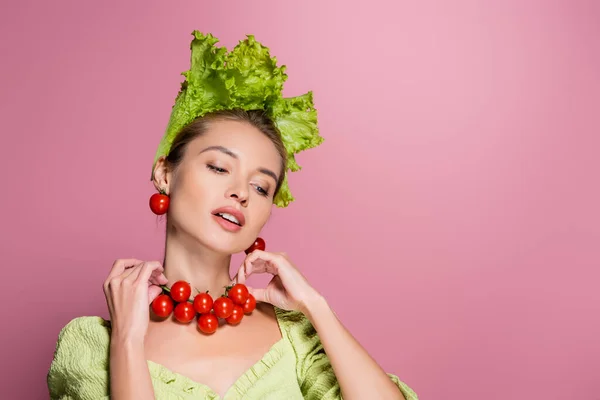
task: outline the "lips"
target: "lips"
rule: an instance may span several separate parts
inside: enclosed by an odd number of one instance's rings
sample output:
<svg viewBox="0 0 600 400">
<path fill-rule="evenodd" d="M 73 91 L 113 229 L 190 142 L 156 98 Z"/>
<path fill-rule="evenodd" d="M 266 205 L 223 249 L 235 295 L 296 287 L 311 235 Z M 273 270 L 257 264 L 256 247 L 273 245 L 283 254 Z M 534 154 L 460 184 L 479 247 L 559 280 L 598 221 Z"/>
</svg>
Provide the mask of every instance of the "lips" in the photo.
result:
<svg viewBox="0 0 600 400">
<path fill-rule="evenodd" d="M 232 207 L 222 207 L 212 211 L 213 215 L 224 219 L 233 224 L 237 225 L 241 227 L 245 224 L 245 218 L 243 213 Z"/>
</svg>

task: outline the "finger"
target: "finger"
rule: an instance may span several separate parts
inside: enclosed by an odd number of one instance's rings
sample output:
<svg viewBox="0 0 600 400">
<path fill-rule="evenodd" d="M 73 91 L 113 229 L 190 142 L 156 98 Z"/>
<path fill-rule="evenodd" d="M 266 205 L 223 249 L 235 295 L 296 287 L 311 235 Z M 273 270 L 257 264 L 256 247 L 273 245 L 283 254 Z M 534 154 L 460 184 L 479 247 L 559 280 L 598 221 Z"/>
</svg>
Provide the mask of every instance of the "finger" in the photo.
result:
<svg viewBox="0 0 600 400">
<path fill-rule="evenodd" d="M 136 282 L 141 284 L 141 282 L 145 283 L 149 281 L 151 276 L 154 271 L 159 271 L 161 274 L 164 270 L 163 266 L 157 261 L 149 261 L 151 262 L 146 262 L 139 268 L 139 272 L 136 277 Z"/>
<path fill-rule="evenodd" d="M 259 250 L 255 250 L 245 259 L 246 271 L 246 276 L 248 276 L 252 273 L 260 273 L 267 272 L 277 276 L 279 267 L 282 263 L 286 262 L 285 258 L 279 254 L 271 253 Z"/>
<path fill-rule="evenodd" d="M 273 275 L 277 275 L 277 268 L 272 266 L 270 262 L 259 258 L 255 260 L 246 260 L 244 264 L 245 264 L 245 277 L 247 278 L 252 275 L 256 274 L 269 273 Z"/>
<path fill-rule="evenodd" d="M 160 286 L 161 285 L 167 285 L 168 281 L 164 274 L 161 273 L 156 276 L 154 276 L 154 273 L 152 274 L 148 282 L 149 285 L 153 284 L 156 285 Z"/>
<path fill-rule="evenodd" d="M 239 268 L 237 273 L 232 282 L 233 285 L 237 283 L 244 284 L 245 284 L 246 280 L 245 263 L 244 261 Z"/>
<path fill-rule="evenodd" d="M 161 294 L 162 292 L 162 288 L 158 286 L 154 285 L 151 285 L 148 289 L 148 298 L 149 304 L 151 304 L 157 296 Z"/>
<path fill-rule="evenodd" d="M 127 281 L 128 282 L 133 282 L 138 275 L 141 268 L 144 264 L 144 261 L 139 264 L 134 266 L 127 267 L 120 275 L 115 276 L 112 280 L 117 280 L 123 282 Z"/>
<path fill-rule="evenodd" d="M 144 262 L 143 262 L 135 266 L 131 267 L 130 267 L 124 270 L 124 271 L 118 278 L 124 281 L 128 278 L 130 279 L 128 280 L 135 280 L 135 278 L 139 275 L 139 271 L 140 271 L 144 264 Z"/>
<path fill-rule="evenodd" d="M 265 260 L 250 256 L 254 253 L 249 253 L 251 254 L 247 255 L 232 282 L 245 284 L 246 280 L 249 276 L 253 274 L 260 273 L 269 272 Z"/>
<path fill-rule="evenodd" d="M 103 288 L 103 291 L 105 295 L 105 298 L 108 310 L 109 310 L 109 314 L 111 315 L 111 321 L 113 318 L 113 304 L 111 296 L 108 292 L 108 286 L 107 286 Z"/>
<path fill-rule="evenodd" d="M 247 256 L 246 260 L 256 261 L 255 260 L 261 259 L 265 261 L 279 261 L 284 259 L 284 258 L 281 254 L 263 251 L 261 250 L 255 250 Z"/>
<path fill-rule="evenodd" d="M 142 263 L 143 261 L 135 259 L 117 259 L 113 264 L 109 273 L 107 280 L 111 279 L 113 277 L 121 275 L 125 270 L 136 266 Z"/>
<path fill-rule="evenodd" d="M 257 302 L 265 302 L 269 303 L 268 299 L 267 298 L 267 293 L 266 289 L 260 288 L 248 288 L 250 293 L 253 295 Z"/>
<path fill-rule="evenodd" d="M 244 271 L 244 281 L 250 276 L 254 274 L 258 274 L 267 272 L 266 271 L 266 267 L 264 265 L 264 261 L 260 260 L 254 261 L 254 265 L 249 259 L 245 260 L 243 265 Z"/>
<path fill-rule="evenodd" d="M 164 270 L 164 266 L 161 271 L 161 269 L 157 269 L 153 270 L 149 279 L 149 283 L 150 282 L 157 285 L 165 285 L 169 282 L 163 272 Z"/>
</svg>

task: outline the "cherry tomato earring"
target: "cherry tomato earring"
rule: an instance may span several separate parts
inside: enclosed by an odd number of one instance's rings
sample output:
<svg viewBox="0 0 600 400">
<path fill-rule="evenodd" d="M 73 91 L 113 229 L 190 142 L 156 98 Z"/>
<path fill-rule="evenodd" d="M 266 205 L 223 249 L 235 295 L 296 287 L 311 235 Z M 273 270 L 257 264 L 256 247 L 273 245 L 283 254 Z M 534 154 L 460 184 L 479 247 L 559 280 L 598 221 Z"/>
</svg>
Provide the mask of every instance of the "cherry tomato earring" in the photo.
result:
<svg viewBox="0 0 600 400">
<path fill-rule="evenodd" d="M 258 237 L 254 242 L 249 248 L 245 250 L 245 253 L 248 254 L 255 250 L 260 250 L 264 251 L 266 247 L 265 242 L 262 238 Z"/>
<path fill-rule="evenodd" d="M 159 215 L 163 215 L 168 211 L 170 199 L 168 195 L 161 189 L 158 193 L 154 193 L 149 200 L 149 204 L 150 208 L 154 214 Z"/>
</svg>

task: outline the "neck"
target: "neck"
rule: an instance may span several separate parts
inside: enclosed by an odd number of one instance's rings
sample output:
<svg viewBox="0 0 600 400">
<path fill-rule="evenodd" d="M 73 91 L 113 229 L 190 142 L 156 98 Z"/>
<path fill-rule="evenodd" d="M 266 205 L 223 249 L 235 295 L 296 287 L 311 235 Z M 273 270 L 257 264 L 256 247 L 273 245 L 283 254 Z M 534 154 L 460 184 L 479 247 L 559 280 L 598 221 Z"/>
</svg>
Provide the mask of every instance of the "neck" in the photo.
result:
<svg viewBox="0 0 600 400">
<path fill-rule="evenodd" d="M 231 255 L 217 253 L 201 246 L 196 242 L 179 235 L 173 230 L 169 229 L 167 233 L 165 250 L 164 269 L 164 273 L 168 281 L 169 288 L 175 281 L 182 280 L 188 282 L 192 288 L 192 299 L 197 293 L 196 289 L 202 292 L 208 291 L 214 299 L 223 294 L 226 288 L 231 282 L 229 271 Z"/>
</svg>

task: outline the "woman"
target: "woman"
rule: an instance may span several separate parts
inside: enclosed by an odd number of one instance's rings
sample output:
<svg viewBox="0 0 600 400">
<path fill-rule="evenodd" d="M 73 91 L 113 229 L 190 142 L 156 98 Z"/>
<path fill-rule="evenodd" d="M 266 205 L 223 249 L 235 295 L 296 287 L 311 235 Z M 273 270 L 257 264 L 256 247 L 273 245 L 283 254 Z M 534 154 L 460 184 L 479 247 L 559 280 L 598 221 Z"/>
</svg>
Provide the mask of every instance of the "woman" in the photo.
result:
<svg viewBox="0 0 600 400">
<path fill-rule="evenodd" d="M 370 399 L 417 399 L 416 394 L 395 376 L 384 372 L 342 325 L 323 297 L 311 286 L 285 254 L 255 249 L 249 252 L 233 280 L 229 274 L 231 255 L 251 248 L 269 217 L 273 204 L 283 207 L 293 200 L 286 182 L 286 171 L 299 169 L 293 158 L 294 153 L 320 144 L 311 94 L 289 99 L 281 98 L 281 88 L 286 77 L 283 67 L 277 67 L 265 48 L 250 36 L 230 53 L 215 47 L 216 38 L 196 32 L 192 45 L 192 64 L 178 97 L 166 132 L 157 152 L 152 175 L 153 183 L 164 201 L 162 210 L 152 205 L 155 214 L 168 213 L 164 263 L 117 259 L 103 285 L 111 317 L 110 323 L 99 317 L 77 317 L 62 329 L 48 377 L 50 396 L 57 399 L 195 399 Z M 175 282 L 187 282 L 200 293 L 208 292 L 215 299 L 233 284 L 243 288 L 248 275 L 267 272 L 274 277 L 265 289 L 248 288 L 258 305 L 235 321 L 221 319 L 217 332 L 198 323 L 180 323 L 171 318 L 157 318 L 158 299 L 164 299 L 163 290 L 172 290 Z"/>
</svg>

